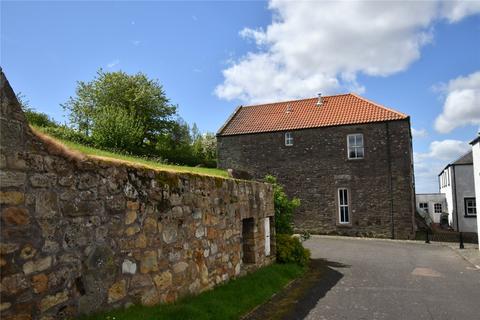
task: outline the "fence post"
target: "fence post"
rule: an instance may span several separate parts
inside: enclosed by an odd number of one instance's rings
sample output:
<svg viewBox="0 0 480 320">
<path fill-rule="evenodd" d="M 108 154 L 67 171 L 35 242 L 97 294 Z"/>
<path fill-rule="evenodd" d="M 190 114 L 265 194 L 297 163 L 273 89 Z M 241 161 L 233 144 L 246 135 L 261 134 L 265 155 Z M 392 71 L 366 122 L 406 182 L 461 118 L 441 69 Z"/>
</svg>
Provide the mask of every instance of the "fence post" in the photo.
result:
<svg viewBox="0 0 480 320">
<path fill-rule="evenodd" d="M 426 238 L 425 243 L 429 244 L 430 242 L 428 228 L 426 230 Z"/>
<path fill-rule="evenodd" d="M 459 241 L 460 239 L 459 243 L 460 241 L 459 247 L 460 249 L 464 249 L 464 245 L 463 236 L 462 232 L 459 232 Z"/>
</svg>

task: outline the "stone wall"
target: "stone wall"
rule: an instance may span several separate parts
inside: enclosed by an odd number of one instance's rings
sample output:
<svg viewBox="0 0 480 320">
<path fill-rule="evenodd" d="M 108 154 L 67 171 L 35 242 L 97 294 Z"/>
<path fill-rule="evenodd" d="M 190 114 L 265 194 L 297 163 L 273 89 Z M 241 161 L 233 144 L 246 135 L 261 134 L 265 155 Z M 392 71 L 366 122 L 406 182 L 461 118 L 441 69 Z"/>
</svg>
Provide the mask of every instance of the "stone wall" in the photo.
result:
<svg viewBox="0 0 480 320">
<path fill-rule="evenodd" d="M 296 130 L 292 131 L 294 139 L 294 146 L 285 146 L 284 132 L 276 132 L 223 136 L 218 136 L 218 162 L 220 168 L 231 168 L 246 171 L 261 180 L 267 174 L 275 175 L 289 196 L 301 198 L 301 207 L 296 210 L 294 218 L 297 231 L 308 231 L 312 233 L 391 238 L 393 233 L 394 238 L 412 238 L 414 234 L 414 196 L 412 152 L 409 120 L 396 121 Z M 347 156 L 347 134 L 362 133 L 364 137 L 365 159 L 349 160 Z M 337 194 L 339 188 L 349 188 L 351 224 L 339 224 L 339 214 Z"/>
<path fill-rule="evenodd" d="M 2 72 L 1 85 L 1 106 L 0 201 L 1 223 L 1 299 L 0 310 L 2 319 L 58 319 L 136 303 L 147 305 L 173 301 L 184 295 L 202 292 L 239 275 L 246 269 L 252 269 L 270 263 L 274 258 L 274 245 L 270 257 L 265 255 L 264 221 L 273 222 L 273 197 L 271 185 L 260 183 L 182 173 L 169 173 L 98 159 L 86 158 L 64 149 L 54 142 L 39 137 L 30 130 L 13 92 Z M 254 224 L 242 237 L 242 226 L 246 218 Z M 248 251 L 248 264 L 243 262 L 243 249 Z"/>
</svg>

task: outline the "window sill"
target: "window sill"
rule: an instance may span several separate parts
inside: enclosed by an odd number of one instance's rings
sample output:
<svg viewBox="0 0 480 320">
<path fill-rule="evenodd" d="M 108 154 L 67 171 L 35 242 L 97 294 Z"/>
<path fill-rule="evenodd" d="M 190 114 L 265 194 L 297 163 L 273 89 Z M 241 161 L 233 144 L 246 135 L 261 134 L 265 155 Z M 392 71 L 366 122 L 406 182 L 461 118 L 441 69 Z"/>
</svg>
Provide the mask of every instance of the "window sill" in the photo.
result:
<svg viewBox="0 0 480 320">
<path fill-rule="evenodd" d="M 341 223 L 337 222 L 336 226 L 342 228 L 350 228 L 352 227 L 352 223 Z"/>
<path fill-rule="evenodd" d="M 477 215 L 464 215 L 464 218 L 477 218 Z"/>
<path fill-rule="evenodd" d="M 365 160 L 365 158 L 347 158 L 348 161 L 360 161 Z"/>
</svg>

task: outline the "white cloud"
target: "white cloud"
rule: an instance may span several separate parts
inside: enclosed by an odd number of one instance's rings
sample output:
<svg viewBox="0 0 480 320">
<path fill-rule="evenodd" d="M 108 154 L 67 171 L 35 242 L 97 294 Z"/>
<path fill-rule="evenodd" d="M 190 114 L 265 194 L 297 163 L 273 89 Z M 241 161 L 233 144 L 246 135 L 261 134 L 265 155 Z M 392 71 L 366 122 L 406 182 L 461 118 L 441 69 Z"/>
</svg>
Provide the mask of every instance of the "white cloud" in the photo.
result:
<svg viewBox="0 0 480 320">
<path fill-rule="evenodd" d="M 340 90 L 348 89 L 362 93 L 366 89 L 357 82 L 357 75 L 361 73 L 376 76 L 387 76 L 406 69 L 411 63 L 420 57 L 420 49 L 432 39 L 432 23 L 439 19 L 447 19 L 452 23 L 466 16 L 480 11 L 475 5 L 466 5 L 460 2 L 444 3 L 433 1 L 335 1 L 290 1 L 270 0 L 269 7 L 273 14 L 273 21 L 265 30 L 246 28 L 240 31 L 240 37 L 254 40 L 257 46 L 256 52 L 249 52 L 223 70 L 224 82 L 216 87 L 215 93 L 218 97 L 229 100 L 238 99 L 250 102 L 256 102 L 308 96 L 312 96 L 319 92 L 327 94 Z"/>
<path fill-rule="evenodd" d="M 480 70 L 464 77 L 459 77 L 450 81 L 444 88 L 444 92 L 447 94 L 444 102 L 443 111 L 435 120 L 435 129 L 441 133 L 447 133 L 456 128 L 468 125 L 480 125 Z"/>
<path fill-rule="evenodd" d="M 120 60 L 118 59 L 116 59 L 112 61 L 107 64 L 107 68 L 113 68 L 119 64 L 120 62 Z"/>
<path fill-rule="evenodd" d="M 141 43 L 141 41 L 139 40 L 133 40 L 132 43 L 134 46 L 139 46 Z"/>
<path fill-rule="evenodd" d="M 453 0 L 451 1 L 446 1 L 442 2 L 441 11 L 443 17 L 447 19 L 451 23 L 457 22 L 465 17 L 479 12 L 480 10 L 480 1 L 476 0 Z"/>
<path fill-rule="evenodd" d="M 470 145 L 466 142 L 458 140 L 448 140 L 436 141 L 431 142 L 428 152 L 422 153 L 414 153 L 416 188 L 416 192 L 434 192 L 438 191 L 438 179 L 437 177 L 441 170 L 448 164 L 456 160 L 456 159 L 470 150 Z"/>
<path fill-rule="evenodd" d="M 411 129 L 412 133 L 412 136 L 415 138 L 423 138 L 427 136 L 428 136 L 428 132 L 424 128 L 420 129 L 416 129 L 412 127 Z"/>
</svg>

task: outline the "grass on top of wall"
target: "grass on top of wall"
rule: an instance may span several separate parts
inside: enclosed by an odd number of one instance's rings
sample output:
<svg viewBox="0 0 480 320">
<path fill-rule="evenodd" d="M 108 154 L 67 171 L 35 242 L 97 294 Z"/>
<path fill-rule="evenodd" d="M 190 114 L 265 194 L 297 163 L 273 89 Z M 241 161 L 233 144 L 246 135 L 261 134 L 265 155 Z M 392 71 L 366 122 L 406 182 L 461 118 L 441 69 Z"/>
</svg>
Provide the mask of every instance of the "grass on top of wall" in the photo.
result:
<svg viewBox="0 0 480 320">
<path fill-rule="evenodd" d="M 228 177 L 228 174 L 226 170 L 213 168 L 195 167 L 167 164 L 135 156 L 126 155 L 83 145 L 81 144 L 66 140 L 55 138 L 45 133 L 41 127 L 32 126 L 33 130 L 36 132 L 46 136 L 62 144 L 68 148 L 86 155 L 109 160 L 116 161 L 145 166 L 145 167 L 153 169 L 175 172 L 180 172 L 193 173 L 212 176 L 223 177 Z"/>
<path fill-rule="evenodd" d="M 201 320 L 205 319 L 215 320 L 238 319 L 257 306 L 269 300 L 273 294 L 279 291 L 284 287 L 292 280 L 299 277 L 305 272 L 305 268 L 292 264 L 274 264 L 263 268 L 252 273 L 219 286 L 210 291 L 205 292 L 197 296 L 189 297 L 183 299 L 173 304 L 167 304 L 151 307 L 137 306 L 133 306 L 127 309 L 113 311 L 81 318 L 83 320 L 123 320 L 138 319 L 151 320 L 156 319 Z"/>
</svg>

